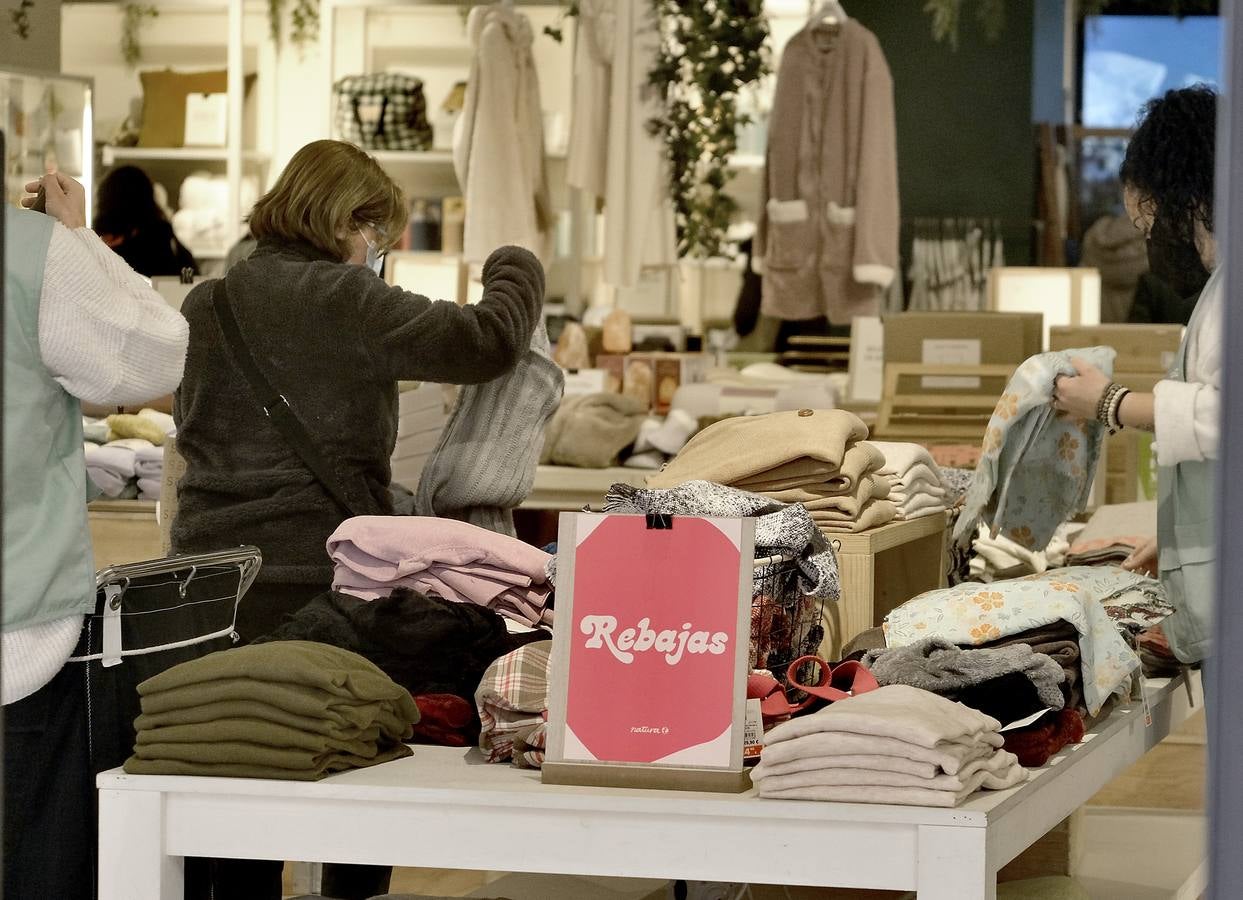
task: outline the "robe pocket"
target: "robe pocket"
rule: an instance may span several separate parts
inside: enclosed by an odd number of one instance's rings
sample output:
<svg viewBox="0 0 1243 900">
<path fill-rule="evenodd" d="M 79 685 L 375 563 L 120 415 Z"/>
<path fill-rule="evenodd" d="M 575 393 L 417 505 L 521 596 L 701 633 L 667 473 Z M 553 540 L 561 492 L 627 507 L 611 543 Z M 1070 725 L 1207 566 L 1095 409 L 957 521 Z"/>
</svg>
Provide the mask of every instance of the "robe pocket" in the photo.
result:
<svg viewBox="0 0 1243 900">
<path fill-rule="evenodd" d="M 820 268 L 836 272 L 848 271 L 852 270 L 855 234 L 856 208 L 841 206 L 835 202 L 830 201 L 825 208 L 825 218 L 827 225 L 825 240 L 820 259 Z"/>
<path fill-rule="evenodd" d="M 767 204 L 767 213 L 769 225 L 769 237 L 765 264 L 768 268 L 781 270 L 800 269 L 811 259 L 814 233 L 808 228 L 809 214 L 807 203 L 802 200 L 784 200 L 770 199 Z"/>
</svg>

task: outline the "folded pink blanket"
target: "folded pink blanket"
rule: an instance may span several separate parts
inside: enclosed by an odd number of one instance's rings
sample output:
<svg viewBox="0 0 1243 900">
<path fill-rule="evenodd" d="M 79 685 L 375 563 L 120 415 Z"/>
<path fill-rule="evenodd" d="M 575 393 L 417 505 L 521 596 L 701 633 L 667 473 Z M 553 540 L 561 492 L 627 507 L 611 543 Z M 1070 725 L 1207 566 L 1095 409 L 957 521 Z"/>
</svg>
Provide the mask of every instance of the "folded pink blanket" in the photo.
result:
<svg viewBox="0 0 1243 900">
<path fill-rule="evenodd" d="M 428 517 L 370 516 L 347 519 L 327 541 L 327 550 L 335 566 L 333 589 L 368 599 L 385 596 L 398 587 L 407 587 L 457 602 L 471 602 L 527 624 L 537 624 L 546 617 L 545 608 L 551 589 L 546 580 L 550 555 L 515 538 L 455 520 Z"/>
</svg>

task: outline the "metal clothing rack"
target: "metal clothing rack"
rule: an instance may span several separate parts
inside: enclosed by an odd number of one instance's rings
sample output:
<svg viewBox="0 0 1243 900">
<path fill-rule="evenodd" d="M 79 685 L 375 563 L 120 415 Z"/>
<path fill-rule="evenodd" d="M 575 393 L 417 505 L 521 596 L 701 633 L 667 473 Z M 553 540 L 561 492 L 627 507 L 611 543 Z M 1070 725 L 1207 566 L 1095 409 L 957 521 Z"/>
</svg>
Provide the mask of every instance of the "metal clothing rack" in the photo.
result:
<svg viewBox="0 0 1243 900">
<path fill-rule="evenodd" d="M 87 619 L 84 641 L 71 662 L 101 662 L 105 668 L 118 664 L 125 658 L 190 647 L 223 638 L 236 640 L 237 607 L 257 575 L 263 558 L 256 547 L 244 546 L 231 550 L 180 556 L 104 568 L 96 576 L 97 608 Z"/>
</svg>

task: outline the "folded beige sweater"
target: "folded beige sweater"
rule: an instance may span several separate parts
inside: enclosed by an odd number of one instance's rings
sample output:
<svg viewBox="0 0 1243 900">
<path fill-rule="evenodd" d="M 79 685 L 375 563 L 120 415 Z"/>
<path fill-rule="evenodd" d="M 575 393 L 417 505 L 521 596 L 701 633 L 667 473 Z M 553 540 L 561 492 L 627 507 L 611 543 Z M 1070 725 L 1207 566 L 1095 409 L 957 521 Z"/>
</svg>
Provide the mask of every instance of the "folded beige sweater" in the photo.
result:
<svg viewBox="0 0 1243 900">
<path fill-rule="evenodd" d="M 800 410 L 750 417 L 734 417 L 713 424 L 694 437 L 663 471 L 650 477 L 648 483 L 652 488 L 670 488 L 687 481 L 701 479 L 731 486 L 798 459 L 809 458 L 840 468 L 848 445 L 867 436 L 867 428 L 856 415 L 842 410 Z"/>
<path fill-rule="evenodd" d="M 752 780 L 756 782 L 768 777 L 793 774 L 832 768 L 843 770 L 864 770 L 877 773 L 899 773 L 929 780 L 945 773 L 935 764 L 905 757 L 874 755 L 828 755 L 797 758 L 784 763 L 769 763 L 765 758 L 752 769 Z"/>
<path fill-rule="evenodd" d="M 975 789 L 1003 789 L 1013 785 L 1006 783 L 1019 763 L 1016 756 L 1003 750 L 995 750 L 990 755 L 968 762 L 954 775 L 940 773 L 930 777 L 902 772 L 839 767 L 831 757 L 823 760 L 827 765 L 802 771 L 774 774 L 758 766 L 752 772 L 752 781 L 760 784 L 762 790 L 787 790 L 792 788 L 866 786 L 917 788 L 958 793 L 966 790 L 976 782 L 976 774 L 982 774 L 985 780 Z"/>
<path fill-rule="evenodd" d="M 904 685 L 889 685 L 831 705 L 813 714 L 796 718 L 781 724 L 765 735 L 765 748 L 797 737 L 824 732 L 843 732 L 894 738 L 931 750 L 944 742 L 965 739 L 989 743 L 998 748 L 1004 744 L 998 720 L 930 692 Z"/>
<path fill-rule="evenodd" d="M 875 500 L 868 503 L 860 510 L 856 519 L 844 520 L 831 514 L 822 515 L 814 512 L 811 514 L 814 522 L 825 532 L 840 533 L 859 533 L 888 524 L 897 518 L 898 510 L 894 503 L 888 500 Z"/>
<path fill-rule="evenodd" d="M 763 748 L 761 764 L 776 774 L 782 774 L 788 771 L 807 771 L 806 767 L 794 768 L 795 764 L 811 759 L 819 761 L 827 757 L 883 758 L 893 763 L 875 763 L 878 769 L 908 761 L 932 766 L 947 774 L 956 774 L 964 764 L 992 753 L 1000 744 L 968 738 L 940 741 L 933 747 L 923 747 L 896 738 L 846 732 L 831 732 L 812 733 L 768 744 Z"/>
</svg>

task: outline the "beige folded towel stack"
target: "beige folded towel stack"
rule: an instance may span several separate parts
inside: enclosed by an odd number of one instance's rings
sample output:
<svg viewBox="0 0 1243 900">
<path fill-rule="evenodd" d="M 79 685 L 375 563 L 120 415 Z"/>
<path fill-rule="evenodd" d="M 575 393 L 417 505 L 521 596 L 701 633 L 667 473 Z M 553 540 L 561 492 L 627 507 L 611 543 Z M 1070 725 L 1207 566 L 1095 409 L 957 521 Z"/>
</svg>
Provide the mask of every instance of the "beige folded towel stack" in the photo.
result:
<svg viewBox="0 0 1243 900">
<path fill-rule="evenodd" d="M 867 428 L 856 415 L 842 410 L 803 410 L 734 418 L 715 423 L 700 433 L 660 472 L 647 479 L 651 488 L 670 488 L 692 480 L 706 480 L 769 497 L 780 502 L 804 505 L 822 532 L 831 537 L 868 530 L 891 522 L 897 516 L 897 507 L 890 499 L 891 479 L 880 474 L 886 458 L 866 441 Z"/>
<path fill-rule="evenodd" d="M 979 790 L 1001 790 L 1019 785 L 1028 777 L 1015 756 L 1001 749 L 1004 742 L 998 720 L 926 691 L 903 685 L 891 685 L 832 704 L 821 711 L 781 724 L 766 735 L 760 764 L 751 773 L 761 798 L 954 807 Z"/>
<path fill-rule="evenodd" d="M 869 445 L 881 453 L 886 460 L 879 471 L 890 478 L 893 484 L 889 499 L 895 504 L 898 519 L 914 519 L 945 512 L 947 508 L 947 490 L 937 464 L 927 449 L 919 444 L 880 442 L 870 441 Z"/>
</svg>

